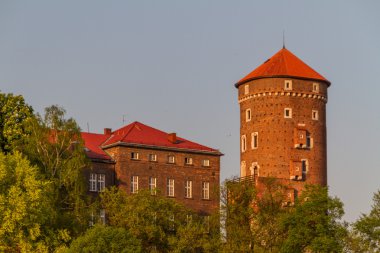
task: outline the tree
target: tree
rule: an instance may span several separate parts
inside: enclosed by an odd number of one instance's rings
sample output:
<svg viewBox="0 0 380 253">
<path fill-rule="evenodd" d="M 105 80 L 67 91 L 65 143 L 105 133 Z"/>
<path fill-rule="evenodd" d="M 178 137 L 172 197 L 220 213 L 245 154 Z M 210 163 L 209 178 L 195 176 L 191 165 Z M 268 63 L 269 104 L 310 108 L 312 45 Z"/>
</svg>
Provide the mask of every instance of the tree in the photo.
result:
<svg viewBox="0 0 380 253">
<path fill-rule="evenodd" d="M 51 180 L 55 191 L 54 196 L 55 205 L 60 214 L 51 221 L 58 228 L 64 228 L 70 231 L 71 236 L 78 234 L 88 227 L 89 205 L 88 197 L 86 193 L 86 185 L 84 180 L 83 169 L 89 165 L 89 163 L 85 155 L 83 142 L 80 133 L 80 128 L 73 118 L 65 119 L 65 110 L 55 105 L 46 108 L 44 117 L 38 115 L 32 120 L 28 126 L 28 130 L 30 134 L 18 148 L 26 155 L 32 163 L 37 166 L 46 180 Z"/>
<path fill-rule="evenodd" d="M 13 149 L 17 142 L 27 137 L 29 134 L 27 127 L 30 122 L 34 117 L 32 107 L 26 104 L 23 97 L 21 95 L 17 95 L 0 93 L 0 150 L 4 152 L 8 152 Z"/>
<path fill-rule="evenodd" d="M 342 202 L 337 198 L 332 198 L 328 196 L 328 191 L 326 187 L 322 187 L 318 185 L 307 185 L 296 202 L 294 207 L 283 220 L 282 225 L 287 234 L 287 236 L 282 245 L 281 252 L 290 252 L 294 253 L 307 251 L 314 252 L 342 252 L 344 246 L 343 244 L 347 233 L 346 226 L 340 220 L 344 213 Z"/>
<path fill-rule="evenodd" d="M 42 179 L 37 167 L 30 164 L 20 153 L 16 153 L 7 155 L 0 153 L 0 252 L 48 252 L 50 246 L 57 246 L 65 241 L 66 230 L 51 230 L 50 222 L 54 217 L 56 213 L 51 200 L 53 183 L 49 180 Z M 51 234 L 54 234 L 54 239 L 48 239 Z M 54 245 L 49 243 L 54 241 Z"/>
<path fill-rule="evenodd" d="M 77 238 L 71 243 L 70 248 L 65 252 L 70 253 L 133 253 L 137 253 L 142 252 L 141 247 L 141 241 L 131 235 L 127 229 L 119 227 L 107 226 L 97 224 L 93 227 L 87 230 L 85 234 Z"/>
<path fill-rule="evenodd" d="M 352 234 L 354 242 L 358 251 L 367 252 L 380 252 L 380 190 L 375 193 L 374 192 L 372 208 L 369 214 L 362 214 L 360 218 L 353 224 L 353 234 Z"/>
</svg>

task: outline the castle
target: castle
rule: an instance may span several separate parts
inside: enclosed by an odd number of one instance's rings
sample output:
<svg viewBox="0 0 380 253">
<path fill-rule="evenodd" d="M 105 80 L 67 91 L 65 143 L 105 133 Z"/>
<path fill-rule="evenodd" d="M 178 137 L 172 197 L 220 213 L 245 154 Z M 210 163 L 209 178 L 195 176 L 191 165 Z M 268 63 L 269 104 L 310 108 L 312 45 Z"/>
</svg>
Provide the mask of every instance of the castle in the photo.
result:
<svg viewBox="0 0 380 253">
<path fill-rule="evenodd" d="M 330 85 L 329 81 L 306 64 L 284 47 L 279 51 L 234 85 L 238 90 L 238 100 L 240 107 L 240 175 L 242 179 L 250 178 L 256 182 L 262 178 L 275 178 L 287 185 L 291 191 L 288 195 L 294 199 L 298 192 L 302 190 L 305 184 L 312 184 L 327 185 L 326 109 L 327 97 L 327 90 Z"/>
</svg>

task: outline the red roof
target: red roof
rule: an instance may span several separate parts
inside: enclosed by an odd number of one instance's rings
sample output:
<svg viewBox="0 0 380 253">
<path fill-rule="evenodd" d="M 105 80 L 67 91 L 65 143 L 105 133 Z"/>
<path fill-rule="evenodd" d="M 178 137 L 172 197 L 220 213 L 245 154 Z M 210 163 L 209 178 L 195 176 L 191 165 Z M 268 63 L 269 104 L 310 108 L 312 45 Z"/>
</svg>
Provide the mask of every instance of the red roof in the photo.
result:
<svg viewBox="0 0 380 253">
<path fill-rule="evenodd" d="M 193 150 L 197 151 L 218 152 L 220 151 L 183 139 L 177 136 L 176 139 L 177 141 L 173 143 L 168 138 L 168 133 L 162 131 L 143 124 L 139 122 L 134 122 L 117 130 L 112 133 L 111 137 L 101 145 L 104 147 L 118 143 L 139 144 L 152 146 L 172 148 L 181 149 Z"/>
<path fill-rule="evenodd" d="M 276 77 L 296 77 L 309 79 L 323 81 L 330 85 L 330 82 L 325 78 L 314 70 L 292 53 L 285 48 L 283 48 L 261 65 L 246 76 L 237 82 L 235 85 L 237 87 L 242 84 L 251 80 L 263 78 Z"/>
<path fill-rule="evenodd" d="M 99 134 L 82 132 L 81 134 L 85 144 L 87 154 L 89 158 L 96 159 L 111 160 L 111 159 L 104 150 L 106 148 L 111 145 L 126 144 L 144 145 L 165 148 L 171 148 L 191 151 L 210 152 L 221 155 L 220 151 L 184 139 L 177 136 L 175 142 L 169 141 L 169 134 L 138 122 L 134 122 L 117 130 L 109 134 Z"/>
<path fill-rule="evenodd" d="M 110 135 L 99 134 L 93 133 L 81 132 L 81 136 L 84 141 L 85 146 L 86 150 L 86 155 L 91 159 L 111 160 L 111 158 L 101 147 L 102 143 L 106 141 L 110 136 Z"/>
</svg>

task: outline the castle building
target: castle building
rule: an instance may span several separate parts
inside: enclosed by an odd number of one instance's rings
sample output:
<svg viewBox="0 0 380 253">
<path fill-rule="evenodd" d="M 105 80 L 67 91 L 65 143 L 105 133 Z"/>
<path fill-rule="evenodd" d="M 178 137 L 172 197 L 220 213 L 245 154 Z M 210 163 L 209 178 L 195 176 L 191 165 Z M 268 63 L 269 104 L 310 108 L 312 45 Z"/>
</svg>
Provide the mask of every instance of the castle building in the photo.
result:
<svg viewBox="0 0 380 253">
<path fill-rule="evenodd" d="M 216 150 L 179 137 L 174 133 L 167 133 L 138 122 L 134 122 L 115 131 L 105 127 L 103 134 L 87 133 L 83 131 L 82 136 L 85 143 L 86 154 L 91 161 L 91 168 L 85 171 L 88 184 L 89 193 L 95 196 L 106 187 L 116 185 L 129 194 L 133 194 L 142 189 L 149 189 L 152 195 L 159 194 L 172 198 L 201 215 L 208 215 L 219 208 L 219 198 L 218 191 L 220 176 L 220 158 L 223 154 Z"/>
<path fill-rule="evenodd" d="M 238 91 L 238 100 L 240 107 L 240 158 L 241 164 L 240 177 L 253 177 L 256 181 L 261 178 L 272 177 L 284 182 L 294 191 L 293 196 L 303 189 L 305 184 L 312 184 L 327 185 L 326 109 L 327 97 L 327 90 L 330 85 L 329 81 L 306 64 L 284 47 L 269 59 L 235 84 Z"/>
</svg>

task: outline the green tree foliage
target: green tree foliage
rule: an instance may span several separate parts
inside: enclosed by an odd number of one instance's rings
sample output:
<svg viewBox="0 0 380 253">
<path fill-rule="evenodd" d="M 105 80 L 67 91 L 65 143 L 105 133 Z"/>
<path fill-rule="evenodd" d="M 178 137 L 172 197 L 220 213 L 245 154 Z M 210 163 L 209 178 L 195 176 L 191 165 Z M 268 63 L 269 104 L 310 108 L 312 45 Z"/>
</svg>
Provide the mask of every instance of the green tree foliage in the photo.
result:
<svg viewBox="0 0 380 253">
<path fill-rule="evenodd" d="M 50 230 L 50 221 L 54 218 L 55 210 L 51 200 L 52 186 L 52 182 L 41 178 L 37 167 L 30 164 L 20 153 L 16 153 L 7 155 L 0 153 L 0 252 L 48 252 L 52 242 L 56 246 L 65 241 L 66 230 L 58 230 L 54 231 Z M 48 238 L 51 234 L 55 234 L 54 242 Z"/>
<path fill-rule="evenodd" d="M 358 252 L 380 252 L 380 190 L 374 194 L 373 199 L 373 203 L 372 208 L 369 214 L 362 214 L 360 218 L 353 224 L 353 230 L 351 236 L 351 250 Z"/>
<path fill-rule="evenodd" d="M 0 93 L 0 150 L 4 152 L 8 152 L 12 150 L 17 142 L 28 136 L 27 126 L 34 117 L 32 107 L 26 104 L 23 97 L 21 95 L 17 95 Z"/>
<path fill-rule="evenodd" d="M 102 193 L 101 198 L 101 204 L 105 209 L 111 226 L 122 227 L 128 230 L 132 236 L 138 238 L 141 242 L 141 247 L 144 252 L 198 252 L 202 249 L 205 252 L 212 252 L 212 247 L 208 244 L 211 241 L 207 226 L 204 225 L 201 218 L 192 213 L 176 201 L 158 195 L 154 196 L 148 191 L 140 191 L 139 193 L 128 196 L 123 191 L 118 188 L 111 188 Z"/>
<path fill-rule="evenodd" d="M 141 247 L 141 242 L 137 238 L 132 236 L 129 231 L 122 227 L 106 226 L 97 224 L 93 227 L 87 230 L 85 234 L 77 238 L 71 243 L 70 248 L 65 252 L 70 253 L 137 253 L 142 252 Z"/>
<path fill-rule="evenodd" d="M 50 221 L 58 228 L 65 228 L 70 232 L 72 236 L 87 228 L 88 222 L 88 205 L 86 191 L 86 185 L 84 180 L 83 169 L 89 164 L 84 152 L 84 145 L 80 133 L 80 128 L 73 118 L 65 119 L 65 109 L 54 105 L 46 108 L 44 117 L 37 115 L 35 119 L 31 121 L 28 127 L 30 134 L 23 144 L 17 148 L 26 154 L 30 161 L 38 167 L 45 179 L 52 181 L 55 190 L 54 197 L 54 201 L 56 208 L 59 212 L 55 220 Z"/>
<path fill-rule="evenodd" d="M 289 213 L 282 223 L 287 235 L 281 248 L 281 252 L 290 252 L 294 253 L 301 252 L 342 252 L 344 239 L 347 233 L 346 227 L 340 220 L 344 213 L 342 202 L 337 198 L 332 198 L 328 196 L 327 188 L 316 185 L 307 185 L 295 204 L 294 208 L 289 209 Z"/>
</svg>

